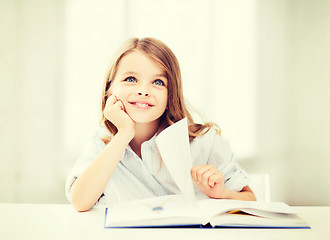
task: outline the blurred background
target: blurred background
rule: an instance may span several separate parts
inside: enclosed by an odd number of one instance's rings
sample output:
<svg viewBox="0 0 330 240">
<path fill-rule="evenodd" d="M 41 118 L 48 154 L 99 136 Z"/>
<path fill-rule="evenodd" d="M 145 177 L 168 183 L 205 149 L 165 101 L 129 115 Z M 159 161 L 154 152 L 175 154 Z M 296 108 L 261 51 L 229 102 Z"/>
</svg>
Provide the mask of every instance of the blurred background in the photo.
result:
<svg viewBox="0 0 330 240">
<path fill-rule="evenodd" d="M 101 88 L 111 57 L 123 40 L 132 37 L 152 37 L 160 39 L 170 47 L 176 55 L 181 66 L 185 99 L 206 120 L 218 123 L 222 130 L 222 135 L 230 141 L 237 160 L 250 173 L 270 173 L 272 200 L 285 202 L 292 205 L 330 205 L 330 35 L 330 1 L 324 0 L 127 0 L 120 1 L 100 0 L 0 0 L 0 117 L 0 202 L 51 203 L 67 203 L 64 191 L 64 186 L 67 175 L 99 123 L 100 116 Z M 197 122 L 202 118 L 195 114 Z"/>
</svg>

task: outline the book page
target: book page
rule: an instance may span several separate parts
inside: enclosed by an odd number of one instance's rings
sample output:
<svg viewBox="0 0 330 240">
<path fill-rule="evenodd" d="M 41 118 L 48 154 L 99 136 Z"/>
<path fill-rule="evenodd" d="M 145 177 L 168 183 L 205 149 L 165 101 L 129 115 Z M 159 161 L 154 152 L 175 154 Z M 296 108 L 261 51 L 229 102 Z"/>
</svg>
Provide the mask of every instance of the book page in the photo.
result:
<svg viewBox="0 0 330 240">
<path fill-rule="evenodd" d="M 287 215 L 280 218 L 279 217 L 275 218 L 268 218 L 255 216 L 247 214 L 231 214 L 225 213 L 211 219 L 210 224 L 213 226 L 220 226 L 253 227 L 269 227 L 292 228 L 296 227 L 303 228 L 308 228 L 308 224 L 302 219 L 298 215 L 292 214 Z"/>
<path fill-rule="evenodd" d="M 282 202 L 268 202 L 246 201 L 223 199 L 209 199 L 199 201 L 198 204 L 203 213 L 207 218 L 212 226 L 247 227 L 264 227 L 297 228 L 308 228 L 308 224 L 298 216 L 297 211 L 286 204 Z"/>
<path fill-rule="evenodd" d="M 118 227 L 141 226 L 174 225 L 194 225 L 204 224 L 203 219 L 199 210 L 194 204 L 187 204 L 184 197 L 181 195 L 169 195 L 165 196 L 143 199 L 135 201 L 124 202 L 115 204 L 108 208 L 108 213 L 106 216 L 106 221 L 105 225 L 108 227 Z"/>
<path fill-rule="evenodd" d="M 203 212 L 206 217 L 211 218 L 216 215 L 229 211 L 236 210 L 240 210 L 248 212 L 255 215 L 266 216 L 264 217 L 268 216 L 275 215 L 271 213 L 284 214 L 296 214 L 297 212 L 286 204 L 282 202 L 269 202 L 247 201 L 234 200 L 224 199 L 208 199 L 204 200 L 198 201 L 198 205 Z"/>
<path fill-rule="evenodd" d="M 182 195 L 186 197 L 188 201 L 189 200 L 194 201 L 195 196 L 192 178 L 190 172 L 192 165 L 192 159 L 190 149 L 187 120 L 188 119 L 184 118 L 162 131 L 156 138 L 156 143 L 163 161 L 171 175 L 176 184 L 181 191 Z"/>
</svg>

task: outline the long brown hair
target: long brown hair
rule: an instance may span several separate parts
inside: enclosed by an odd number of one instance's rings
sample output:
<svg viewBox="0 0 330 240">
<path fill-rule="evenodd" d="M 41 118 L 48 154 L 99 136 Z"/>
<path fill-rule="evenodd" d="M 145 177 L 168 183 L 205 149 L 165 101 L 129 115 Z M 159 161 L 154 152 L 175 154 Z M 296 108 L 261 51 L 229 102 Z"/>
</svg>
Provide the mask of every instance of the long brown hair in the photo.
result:
<svg viewBox="0 0 330 240">
<path fill-rule="evenodd" d="M 212 123 L 198 124 L 194 122 L 184 102 L 183 94 L 181 73 L 178 61 L 176 57 L 170 49 L 162 42 L 153 38 L 145 38 L 141 39 L 135 38 L 127 39 L 118 50 L 115 55 L 106 77 L 102 95 L 102 118 L 100 123 L 106 127 L 113 137 L 117 132 L 117 128 L 104 116 L 104 110 L 109 94 L 109 88 L 116 75 L 119 63 L 124 56 L 133 51 L 139 51 L 150 57 L 164 69 L 168 83 L 168 98 L 167 109 L 161 117 L 162 118 L 161 125 L 165 128 L 184 118 L 187 118 L 189 129 L 188 128 L 190 142 L 196 137 L 206 133 L 210 128 L 214 126 L 219 135 L 220 133 L 220 129 L 216 124 Z M 103 141 L 107 143 L 111 140 L 104 137 Z"/>
</svg>

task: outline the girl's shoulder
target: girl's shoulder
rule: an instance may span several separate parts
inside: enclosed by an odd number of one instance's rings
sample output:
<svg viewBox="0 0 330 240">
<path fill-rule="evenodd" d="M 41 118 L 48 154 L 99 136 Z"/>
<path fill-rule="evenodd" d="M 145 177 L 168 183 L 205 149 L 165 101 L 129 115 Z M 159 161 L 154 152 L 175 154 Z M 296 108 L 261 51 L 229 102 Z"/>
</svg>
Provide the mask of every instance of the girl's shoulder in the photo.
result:
<svg viewBox="0 0 330 240">
<path fill-rule="evenodd" d="M 216 130 L 212 127 L 204 131 L 201 135 L 200 135 L 196 137 L 192 140 L 191 144 L 194 148 L 195 145 L 196 147 L 199 146 L 204 147 L 213 143 L 214 139 L 217 136 L 221 137 L 222 136 L 218 135 Z"/>
<path fill-rule="evenodd" d="M 105 129 L 102 127 L 96 127 L 93 132 L 89 139 L 89 140 L 85 146 L 85 150 L 90 151 L 96 151 L 100 150 L 104 148 L 106 144 L 103 139 L 110 135 L 107 133 L 106 129 Z"/>
<path fill-rule="evenodd" d="M 196 157 L 197 155 L 197 159 L 203 158 L 209 160 L 210 158 L 221 159 L 230 159 L 233 154 L 232 149 L 230 145 L 228 140 L 219 134 L 217 130 L 213 128 L 210 128 L 206 133 L 195 138 L 191 143 L 191 151 L 192 155 Z"/>
<path fill-rule="evenodd" d="M 111 141 L 112 137 L 112 136 L 107 128 L 102 126 L 97 126 L 94 131 L 93 139 L 101 145 L 99 146 L 105 146 Z"/>
<path fill-rule="evenodd" d="M 222 138 L 222 136 L 220 135 L 218 130 L 214 127 L 211 127 L 207 129 L 202 130 L 204 131 L 191 142 L 208 141 L 209 141 L 215 138 L 215 137 L 219 137 Z"/>
<path fill-rule="evenodd" d="M 207 149 L 220 147 L 222 148 L 223 147 L 230 148 L 228 140 L 219 134 L 219 131 L 214 127 L 212 127 L 208 129 L 203 134 L 197 137 L 191 142 L 191 146 L 194 147 L 201 147 Z"/>
</svg>

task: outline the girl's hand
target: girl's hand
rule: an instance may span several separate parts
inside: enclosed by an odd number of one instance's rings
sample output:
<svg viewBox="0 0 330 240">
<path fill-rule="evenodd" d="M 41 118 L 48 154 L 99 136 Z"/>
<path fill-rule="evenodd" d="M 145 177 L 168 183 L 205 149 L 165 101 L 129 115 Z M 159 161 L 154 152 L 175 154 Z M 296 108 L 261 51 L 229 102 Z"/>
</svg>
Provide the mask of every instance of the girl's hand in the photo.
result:
<svg viewBox="0 0 330 240">
<path fill-rule="evenodd" d="M 206 195 L 211 198 L 226 198 L 226 194 L 227 190 L 224 185 L 224 177 L 220 171 L 215 167 L 212 165 L 201 164 L 196 166 L 191 169 L 191 174 L 193 181 L 198 188 Z"/>
<path fill-rule="evenodd" d="M 117 127 L 118 132 L 123 132 L 125 131 L 131 134 L 133 139 L 135 132 L 135 123 L 127 113 L 126 113 L 124 105 L 121 100 L 118 99 L 115 95 L 111 95 L 108 99 L 104 110 L 104 116 L 113 124 Z"/>
</svg>

